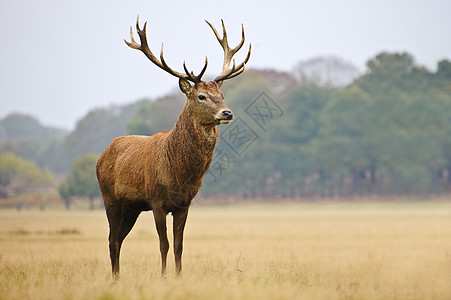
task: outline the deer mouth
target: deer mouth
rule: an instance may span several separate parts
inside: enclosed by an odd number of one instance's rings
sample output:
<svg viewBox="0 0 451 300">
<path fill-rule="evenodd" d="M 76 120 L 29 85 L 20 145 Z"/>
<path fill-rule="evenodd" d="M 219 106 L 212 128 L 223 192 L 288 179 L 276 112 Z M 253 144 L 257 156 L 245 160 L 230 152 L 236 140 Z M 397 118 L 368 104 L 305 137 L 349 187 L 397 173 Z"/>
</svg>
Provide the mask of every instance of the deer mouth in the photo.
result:
<svg viewBox="0 0 451 300">
<path fill-rule="evenodd" d="M 231 122 L 233 120 L 231 119 L 217 119 L 217 121 L 221 124 L 227 124 Z"/>
<path fill-rule="evenodd" d="M 220 124 L 228 124 L 234 117 L 233 112 L 228 109 L 224 109 L 226 110 L 223 110 L 216 115 L 215 118 Z"/>
</svg>

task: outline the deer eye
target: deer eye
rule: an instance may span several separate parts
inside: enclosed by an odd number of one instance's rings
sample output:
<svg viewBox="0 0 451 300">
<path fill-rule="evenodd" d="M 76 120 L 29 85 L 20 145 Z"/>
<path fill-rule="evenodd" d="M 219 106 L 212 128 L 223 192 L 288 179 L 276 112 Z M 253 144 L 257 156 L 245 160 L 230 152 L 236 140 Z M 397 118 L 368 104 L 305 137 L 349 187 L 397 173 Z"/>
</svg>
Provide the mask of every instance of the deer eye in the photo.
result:
<svg viewBox="0 0 451 300">
<path fill-rule="evenodd" d="M 202 95 L 198 95 L 198 99 L 202 101 L 205 101 L 206 100 L 206 96 L 201 94 Z"/>
</svg>

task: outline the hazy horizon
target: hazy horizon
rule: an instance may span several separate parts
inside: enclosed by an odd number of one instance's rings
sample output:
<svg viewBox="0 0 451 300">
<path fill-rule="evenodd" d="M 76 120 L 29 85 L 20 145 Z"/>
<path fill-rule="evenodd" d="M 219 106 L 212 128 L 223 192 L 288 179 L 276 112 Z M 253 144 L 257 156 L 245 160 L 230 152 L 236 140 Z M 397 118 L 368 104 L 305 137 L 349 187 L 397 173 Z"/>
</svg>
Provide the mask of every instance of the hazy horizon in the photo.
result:
<svg viewBox="0 0 451 300">
<path fill-rule="evenodd" d="M 270 68 L 289 71 L 299 62 L 313 57 L 334 55 L 352 63 L 364 72 L 366 61 L 382 51 L 407 52 L 414 56 L 418 64 L 434 70 L 438 61 L 451 58 L 451 42 L 449 38 L 451 2 L 442 0 L 428 1 L 340 1 L 322 0 L 314 3 L 287 1 L 261 1 L 258 6 L 238 1 L 228 1 L 226 6 L 203 1 L 194 4 L 183 1 L 152 4 L 146 1 L 127 3 L 108 1 L 63 3 L 54 0 L 37 2 L 9 2 L 0 0 L 0 36 L 2 43 L 0 58 L 0 104 L 0 119 L 13 112 L 30 114 L 38 118 L 43 124 L 72 129 L 77 121 L 93 108 L 111 105 L 122 105 L 145 97 L 154 98 L 165 94 L 177 88 L 177 80 L 151 64 L 142 54 L 127 47 L 122 40 L 129 39 L 129 28 L 136 23 L 136 15 L 140 14 L 141 24 L 148 20 L 148 42 L 154 53 L 159 53 L 162 41 L 165 46 L 165 58 L 171 67 L 181 71 L 183 61 L 197 73 L 207 55 L 210 62 L 206 74 L 215 75 L 221 70 L 222 50 L 204 20 L 208 20 L 220 29 L 220 18 L 224 19 L 231 45 L 237 43 L 240 37 L 240 23 L 244 24 L 247 42 L 237 60 L 242 59 L 250 41 L 253 51 L 248 67 L 253 68 Z"/>
</svg>

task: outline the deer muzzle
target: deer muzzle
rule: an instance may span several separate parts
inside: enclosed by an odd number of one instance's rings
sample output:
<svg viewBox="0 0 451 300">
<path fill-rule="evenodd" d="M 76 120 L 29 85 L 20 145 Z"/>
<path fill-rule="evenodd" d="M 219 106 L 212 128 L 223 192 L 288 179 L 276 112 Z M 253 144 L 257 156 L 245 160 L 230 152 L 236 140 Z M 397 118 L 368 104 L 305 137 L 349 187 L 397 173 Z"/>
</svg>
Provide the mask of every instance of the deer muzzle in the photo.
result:
<svg viewBox="0 0 451 300">
<path fill-rule="evenodd" d="M 217 120 L 222 124 L 228 124 L 233 118 L 233 112 L 230 110 L 224 110 L 220 112 L 219 116 L 217 116 Z"/>
</svg>

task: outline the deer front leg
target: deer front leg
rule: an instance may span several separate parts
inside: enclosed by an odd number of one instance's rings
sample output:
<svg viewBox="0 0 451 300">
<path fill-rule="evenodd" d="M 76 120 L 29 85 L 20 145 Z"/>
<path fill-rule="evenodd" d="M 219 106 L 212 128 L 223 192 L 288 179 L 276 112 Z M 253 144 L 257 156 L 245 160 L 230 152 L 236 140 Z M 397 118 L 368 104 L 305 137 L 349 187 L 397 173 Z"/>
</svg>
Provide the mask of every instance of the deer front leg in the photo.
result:
<svg viewBox="0 0 451 300">
<path fill-rule="evenodd" d="M 176 275 L 180 275 L 182 267 L 181 259 L 183 248 L 183 237 L 184 229 L 188 213 L 188 208 L 173 212 L 173 225 L 174 247 L 175 262 L 176 270 Z"/>
<path fill-rule="evenodd" d="M 161 257 L 162 261 L 161 272 L 161 276 L 163 279 L 166 275 L 166 267 L 167 255 L 169 247 L 169 243 L 167 238 L 166 217 L 166 212 L 165 212 L 161 209 L 154 209 L 153 214 L 154 212 L 154 217 L 157 230 L 159 236 L 160 248 Z"/>
</svg>

